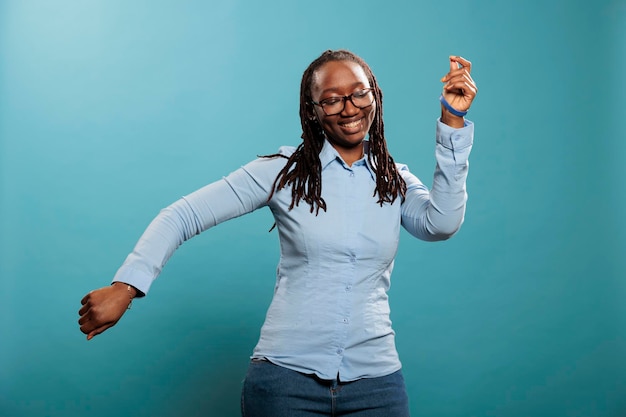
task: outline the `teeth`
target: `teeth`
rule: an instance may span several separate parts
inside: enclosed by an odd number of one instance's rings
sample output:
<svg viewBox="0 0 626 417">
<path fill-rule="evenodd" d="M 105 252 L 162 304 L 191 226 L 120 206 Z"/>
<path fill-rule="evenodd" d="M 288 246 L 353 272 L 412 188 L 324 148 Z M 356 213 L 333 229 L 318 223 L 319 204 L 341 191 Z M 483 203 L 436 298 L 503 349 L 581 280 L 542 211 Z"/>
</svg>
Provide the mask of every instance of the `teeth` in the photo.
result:
<svg viewBox="0 0 626 417">
<path fill-rule="evenodd" d="M 349 128 L 353 128 L 357 127 L 360 123 L 360 120 L 356 120 L 358 121 L 350 122 L 352 123 L 343 124 L 343 126 Z"/>
</svg>

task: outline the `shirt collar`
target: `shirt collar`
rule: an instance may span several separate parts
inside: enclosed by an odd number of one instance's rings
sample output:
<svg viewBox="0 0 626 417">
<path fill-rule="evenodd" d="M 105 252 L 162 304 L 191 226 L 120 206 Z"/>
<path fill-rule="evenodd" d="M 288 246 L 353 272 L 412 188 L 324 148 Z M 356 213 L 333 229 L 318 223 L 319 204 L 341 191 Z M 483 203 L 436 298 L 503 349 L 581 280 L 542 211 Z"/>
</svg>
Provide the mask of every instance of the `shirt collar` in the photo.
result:
<svg viewBox="0 0 626 417">
<path fill-rule="evenodd" d="M 337 151 L 330 143 L 326 138 L 325 140 L 322 149 L 320 152 L 319 156 L 321 164 L 321 169 L 324 170 L 331 162 L 336 161 L 346 166 L 344 162 L 341 157 Z M 374 181 L 376 180 L 374 171 L 370 163 L 369 158 L 365 157 L 360 160 L 355 162 L 356 165 L 364 164 L 367 168 L 371 176 Z M 364 152 L 366 156 L 369 154 L 369 141 L 364 141 Z"/>
</svg>

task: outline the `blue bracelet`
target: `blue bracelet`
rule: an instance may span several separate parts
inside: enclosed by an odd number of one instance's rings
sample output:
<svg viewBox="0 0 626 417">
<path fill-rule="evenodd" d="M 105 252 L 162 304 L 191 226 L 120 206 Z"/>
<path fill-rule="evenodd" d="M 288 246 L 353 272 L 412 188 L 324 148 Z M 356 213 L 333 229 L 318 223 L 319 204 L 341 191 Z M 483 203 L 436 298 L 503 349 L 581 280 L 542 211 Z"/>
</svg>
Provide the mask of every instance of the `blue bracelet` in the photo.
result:
<svg viewBox="0 0 626 417">
<path fill-rule="evenodd" d="M 439 100 L 444 107 L 452 114 L 456 116 L 462 117 L 466 115 L 468 111 L 460 111 L 455 109 L 447 102 L 442 94 L 439 99 Z"/>
</svg>

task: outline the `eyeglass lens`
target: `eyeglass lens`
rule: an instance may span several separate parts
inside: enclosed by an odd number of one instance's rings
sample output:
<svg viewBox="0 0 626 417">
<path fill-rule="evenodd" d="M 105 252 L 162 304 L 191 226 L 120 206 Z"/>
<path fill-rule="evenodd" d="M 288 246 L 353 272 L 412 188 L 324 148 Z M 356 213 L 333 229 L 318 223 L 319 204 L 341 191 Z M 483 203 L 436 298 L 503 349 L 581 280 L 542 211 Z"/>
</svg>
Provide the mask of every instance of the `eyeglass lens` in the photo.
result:
<svg viewBox="0 0 626 417">
<path fill-rule="evenodd" d="M 373 104 L 374 96 L 371 89 L 365 89 L 352 93 L 351 95 L 340 97 L 332 97 L 321 101 L 320 104 L 327 116 L 333 115 L 341 113 L 344 110 L 346 101 L 350 100 L 355 107 L 360 108 L 365 108 Z"/>
</svg>

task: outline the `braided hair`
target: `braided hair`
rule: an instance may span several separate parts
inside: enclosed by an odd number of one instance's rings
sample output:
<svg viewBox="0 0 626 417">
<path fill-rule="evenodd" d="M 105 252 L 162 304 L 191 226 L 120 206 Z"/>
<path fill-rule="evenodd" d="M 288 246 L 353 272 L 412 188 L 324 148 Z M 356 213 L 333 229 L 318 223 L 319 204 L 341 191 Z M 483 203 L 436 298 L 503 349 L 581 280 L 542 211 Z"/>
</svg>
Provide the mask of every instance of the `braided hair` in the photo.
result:
<svg viewBox="0 0 626 417">
<path fill-rule="evenodd" d="M 274 192 L 291 185 L 292 200 L 289 209 L 299 205 L 300 200 L 304 200 L 310 207 L 311 213 L 318 214 L 320 209 L 327 211 L 326 203 L 322 197 L 321 166 L 319 155 L 325 140 L 325 133 L 313 112 L 311 89 L 315 72 L 326 63 L 332 61 L 349 61 L 357 63 L 364 71 L 373 90 L 376 103 L 375 116 L 369 131 L 369 148 L 368 159 L 375 172 L 376 188 L 373 196 L 378 195 L 378 203 L 382 206 L 384 202 L 393 203 L 399 195 L 404 198 L 406 191 L 406 184 L 396 168 L 394 161 L 388 151 L 384 134 L 382 99 L 382 92 L 371 69 L 364 60 L 348 50 L 327 50 L 309 65 L 303 74 L 300 92 L 300 115 L 303 141 L 289 158 L 279 154 L 267 155 L 267 157 L 281 156 L 288 159 L 285 165 L 275 179 L 269 199 L 273 196 Z"/>
</svg>

